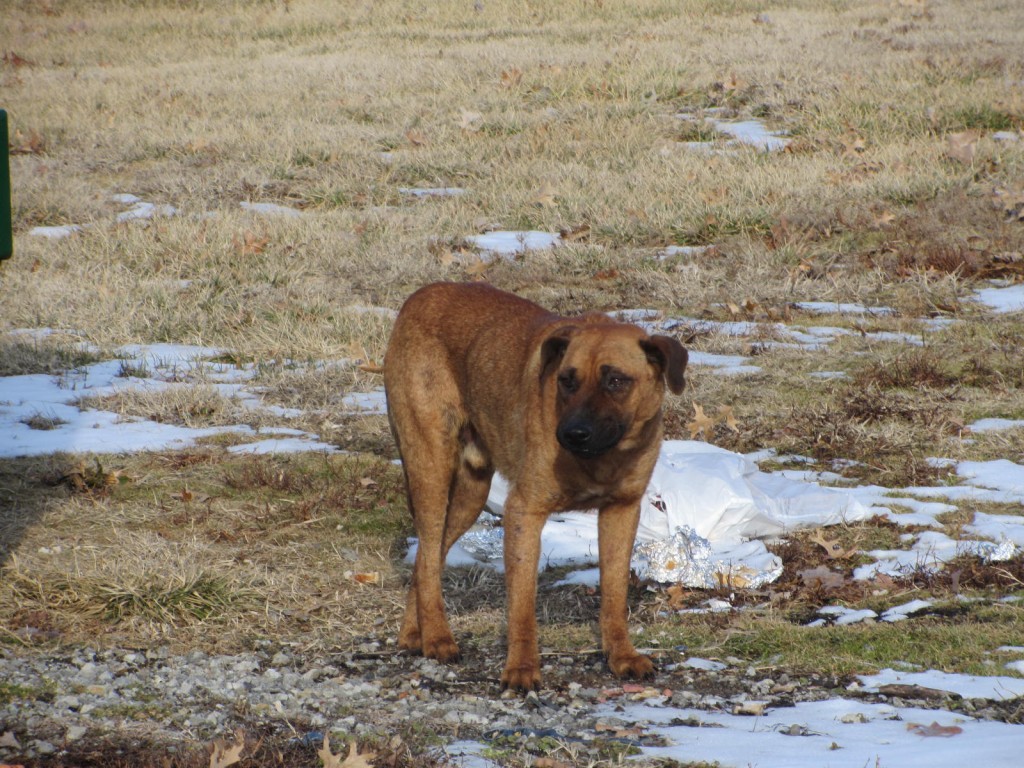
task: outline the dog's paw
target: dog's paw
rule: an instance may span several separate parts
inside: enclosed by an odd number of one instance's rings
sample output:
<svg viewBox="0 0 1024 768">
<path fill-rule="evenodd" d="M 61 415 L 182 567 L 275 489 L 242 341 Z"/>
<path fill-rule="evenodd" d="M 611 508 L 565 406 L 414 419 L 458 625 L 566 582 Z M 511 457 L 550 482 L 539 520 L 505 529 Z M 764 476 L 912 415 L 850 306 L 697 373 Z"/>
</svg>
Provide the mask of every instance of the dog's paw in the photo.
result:
<svg viewBox="0 0 1024 768">
<path fill-rule="evenodd" d="M 522 692 L 537 691 L 540 686 L 540 674 L 537 665 L 524 665 L 520 666 L 506 666 L 501 677 L 501 690 L 514 690 Z"/>
<path fill-rule="evenodd" d="M 448 635 L 428 640 L 424 639 L 421 646 L 423 656 L 447 663 L 459 661 L 460 655 L 460 649 L 452 636 Z"/>
<path fill-rule="evenodd" d="M 650 658 L 644 655 L 633 652 L 633 653 L 619 656 L 613 655 L 609 656 L 608 661 L 609 668 L 617 677 L 637 679 L 651 678 L 654 674 L 654 665 Z"/>
<path fill-rule="evenodd" d="M 422 640 L 418 628 L 408 631 L 403 628 L 398 637 L 398 645 L 399 649 L 416 653 L 422 652 Z"/>
</svg>

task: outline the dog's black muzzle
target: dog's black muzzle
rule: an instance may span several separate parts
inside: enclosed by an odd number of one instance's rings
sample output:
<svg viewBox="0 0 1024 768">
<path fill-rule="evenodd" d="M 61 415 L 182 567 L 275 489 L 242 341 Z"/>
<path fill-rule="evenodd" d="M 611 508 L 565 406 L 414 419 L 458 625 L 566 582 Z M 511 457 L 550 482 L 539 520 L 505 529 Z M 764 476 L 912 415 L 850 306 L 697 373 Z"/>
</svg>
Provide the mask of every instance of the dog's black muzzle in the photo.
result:
<svg viewBox="0 0 1024 768">
<path fill-rule="evenodd" d="M 556 429 L 556 436 L 560 445 L 568 451 L 581 458 L 595 458 L 605 453 L 616 446 L 625 433 L 625 426 L 614 419 L 595 419 L 592 415 L 576 413 L 565 417 Z"/>
</svg>

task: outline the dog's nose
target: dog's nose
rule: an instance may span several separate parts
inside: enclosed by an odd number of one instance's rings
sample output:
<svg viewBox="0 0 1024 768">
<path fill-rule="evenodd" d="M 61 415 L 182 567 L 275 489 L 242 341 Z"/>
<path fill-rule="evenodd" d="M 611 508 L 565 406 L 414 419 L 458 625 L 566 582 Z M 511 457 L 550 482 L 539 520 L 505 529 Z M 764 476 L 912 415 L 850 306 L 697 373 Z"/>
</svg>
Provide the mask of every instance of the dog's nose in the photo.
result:
<svg viewBox="0 0 1024 768">
<path fill-rule="evenodd" d="M 578 449 L 587 447 L 593 436 L 593 431 L 589 425 L 576 424 L 569 426 L 563 430 L 561 436 L 563 444 L 572 449 Z"/>
</svg>

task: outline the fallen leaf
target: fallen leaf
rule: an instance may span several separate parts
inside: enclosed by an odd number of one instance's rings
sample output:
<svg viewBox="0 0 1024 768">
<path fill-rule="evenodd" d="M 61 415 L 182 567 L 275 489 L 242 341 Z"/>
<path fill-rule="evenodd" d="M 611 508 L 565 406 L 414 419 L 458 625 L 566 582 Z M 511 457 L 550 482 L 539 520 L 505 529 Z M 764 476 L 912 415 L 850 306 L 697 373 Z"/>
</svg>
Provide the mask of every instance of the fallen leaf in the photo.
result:
<svg viewBox="0 0 1024 768">
<path fill-rule="evenodd" d="M 738 423 L 735 417 L 732 406 L 720 406 L 718 410 L 718 417 L 726 426 L 730 430 L 737 433 L 739 432 Z"/>
<path fill-rule="evenodd" d="M 384 371 L 384 367 L 382 363 L 376 362 L 367 362 L 359 365 L 357 369 L 369 373 L 382 374 Z"/>
<path fill-rule="evenodd" d="M 346 571 L 344 575 L 357 583 L 364 584 L 378 584 L 381 580 L 380 572 L 358 572 Z"/>
<path fill-rule="evenodd" d="M 456 261 L 454 251 L 449 247 L 439 246 L 431 249 L 440 265 L 444 267 L 450 266 Z"/>
<path fill-rule="evenodd" d="M 481 278 L 485 273 L 489 266 L 489 264 L 478 257 L 475 260 L 466 265 L 465 270 L 470 277 L 477 278 Z"/>
<path fill-rule="evenodd" d="M 45 153 L 46 147 L 45 141 L 40 134 L 34 131 L 27 137 L 19 131 L 15 131 L 14 137 L 10 142 L 10 147 L 9 151 L 11 155 L 40 155 Z"/>
<path fill-rule="evenodd" d="M 727 92 L 733 92 L 742 90 L 746 88 L 748 84 L 734 74 L 731 74 L 729 78 L 722 83 L 723 90 Z"/>
<path fill-rule="evenodd" d="M 695 402 L 693 403 L 694 413 L 694 419 L 685 425 L 689 431 L 691 439 L 695 438 L 697 434 L 703 433 L 705 437 L 709 436 L 713 433 L 714 419 L 706 415 L 701 405 Z"/>
<path fill-rule="evenodd" d="M 979 131 L 974 129 L 947 135 L 947 142 L 946 155 L 951 159 L 966 165 L 970 165 L 974 162 L 977 144 L 981 135 Z"/>
<path fill-rule="evenodd" d="M 532 204 L 541 207 L 552 208 L 557 206 L 557 192 L 553 185 L 546 181 L 532 201 Z"/>
<path fill-rule="evenodd" d="M 845 583 L 844 576 L 840 573 L 834 571 L 824 566 L 820 566 L 812 569 L 806 569 L 798 573 L 805 586 L 812 588 L 817 587 L 828 589 L 834 589 L 843 587 Z"/>
<path fill-rule="evenodd" d="M 881 212 L 873 215 L 872 228 L 875 229 L 884 229 L 891 225 L 897 218 L 895 214 L 887 210 Z"/>
<path fill-rule="evenodd" d="M 538 757 L 533 764 L 535 768 L 570 768 L 570 764 L 547 757 Z"/>
<path fill-rule="evenodd" d="M 583 240 L 591 233 L 591 226 L 585 223 L 574 227 L 561 228 L 559 234 L 563 242 L 571 242 Z"/>
<path fill-rule="evenodd" d="M 880 589 L 887 590 L 891 589 L 895 587 L 895 582 L 889 575 L 882 573 L 878 573 L 872 578 L 873 585 Z"/>
<path fill-rule="evenodd" d="M 349 749 L 347 757 L 342 761 L 340 755 L 335 755 L 330 751 L 329 736 L 325 732 L 323 742 L 323 747 L 317 753 L 323 763 L 324 768 L 373 768 L 369 761 L 376 755 L 371 752 L 359 754 L 354 740 L 349 742 Z"/>
<path fill-rule="evenodd" d="M 722 186 L 706 190 L 700 193 L 701 200 L 708 206 L 714 206 L 723 204 L 730 198 L 733 193 L 728 187 Z"/>
<path fill-rule="evenodd" d="M 763 715 L 767 707 L 767 702 L 761 701 L 749 700 L 733 704 L 732 715 L 759 716 Z"/>
<path fill-rule="evenodd" d="M 947 700 L 954 695 L 947 691 L 917 685 L 903 684 L 890 684 L 879 686 L 878 692 L 883 696 L 940 701 Z"/>
<path fill-rule="evenodd" d="M 666 593 L 669 599 L 669 606 L 674 610 L 680 610 L 687 607 L 687 602 L 688 590 L 679 584 L 675 584 L 666 589 Z"/>
<path fill-rule="evenodd" d="M 856 554 L 858 550 L 856 548 L 844 549 L 838 540 L 831 540 L 825 539 L 824 534 L 820 529 L 810 537 L 813 542 L 819 544 L 825 551 L 828 558 L 833 559 L 846 559 Z"/>
<path fill-rule="evenodd" d="M 522 70 L 514 67 L 507 70 L 503 70 L 501 73 L 501 85 L 505 88 L 510 88 L 519 85 L 522 79 Z"/>
<path fill-rule="evenodd" d="M 35 66 L 35 63 L 22 57 L 13 51 L 11 51 L 4 53 L 2 60 L 4 63 L 15 68 Z"/>
<path fill-rule="evenodd" d="M 269 242 L 269 237 L 261 237 L 250 231 L 246 231 L 240 240 L 237 235 L 232 235 L 232 242 L 236 250 L 243 255 L 250 255 L 259 254 L 263 252 Z"/>
<path fill-rule="evenodd" d="M 595 726 L 595 731 L 599 733 L 604 733 L 611 734 L 612 738 L 619 738 L 638 739 L 644 735 L 643 727 L 638 725 L 631 728 L 623 728 L 621 725 L 598 722 Z M 629 693 L 625 686 L 623 686 L 623 693 Z M 644 686 L 639 686 L 642 690 Z"/>
<path fill-rule="evenodd" d="M 223 740 L 218 739 L 213 742 L 209 765 L 209 768 L 226 768 L 241 761 L 241 754 L 245 747 L 245 735 L 242 730 L 238 730 L 235 735 L 236 742 L 230 744 Z"/>
<path fill-rule="evenodd" d="M 958 726 L 943 726 L 934 721 L 933 723 L 927 726 L 914 723 L 907 723 L 907 730 L 923 737 L 951 737 L 962 733 L 964 731 Z"/>
<path fill-rule="evenodd" d="M 405 132 L 406 139 L 414 146 L 424 146 L 429 143 L 425 133 L 416 129 L 411 129 Z"/>
</svg>

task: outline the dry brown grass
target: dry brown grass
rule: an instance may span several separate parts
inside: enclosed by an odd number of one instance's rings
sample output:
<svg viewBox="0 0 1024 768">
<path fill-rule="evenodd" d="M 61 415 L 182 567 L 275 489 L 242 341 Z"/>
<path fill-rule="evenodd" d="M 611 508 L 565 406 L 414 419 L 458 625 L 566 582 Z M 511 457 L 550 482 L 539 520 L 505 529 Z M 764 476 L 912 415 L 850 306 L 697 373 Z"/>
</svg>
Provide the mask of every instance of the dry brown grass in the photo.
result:
<svg viewBox="0 0 1024 768">
<path fill-rule="evenodd" d="M 0 462 L 4 576 L 0 591 L 0 625 L 11 642 L 154 642 L 234 648 L 268 635 L 312 649 L 343 645 L 368 632 L 393 635 L 403 598 L 403 537 L 410 532 L 397 470 L 379 458 L 394 454 L 385 419 L 340 414 L 343 394 L 380 385 L 375 375 L 323 361 L 381 359 L 392 314 L 413 288 L 432 279 L 484 279 L 563 312 L 652 306 L 673 314 L 764 323 L 765 331 L 742 339 L 712 333 L 686 339 L 694 350 L 755 356 L 762 373 L 730 378 L 692 369 L 688 396 L 669 404 L 669 436 L 687 438 L 692 402 L 736 412 L 738 432 L 720 425 L 709 438 L 731 449 L 805 453 L 827 469 L 832 458 L 860 460 L 846 475 L 895 487 L 943 480 L 925 458 L 1024 458 L 1024 431 L 963 437 L 963 427 L 980 416 L 1024 417 L 1021 318 L 985 316 L 969 297 L 986 278 L 1022 279 L 1024 141 L 995 141 L 994 132 L 1024 129 L 1023 6 L 994 0 L 970 3 L 828 0 L 639 0 L 629 3 L 486 0 L 478 13 L 467 1 L 351 3 L 13 0 L 0 35 L 0 96 L 11 117 L 16 257 L 0 267 L 0 329 L 47 326 L 77 333 L 52 345 L 0 341 L 0 374 L 53 371 L 78 364 L 71 344 L 83 336 L 107 350 L 128 342 L 166 341 L 221 346 L 234 360 L 257 363 L 263 400 L 308 414 L 292 420 L 248 412 L 209 388 L 94 403 L 131 417 L 194 425 L 298 426 L 359 454 L 354 457 L 241 458 L 224 452 L 225 439 L 180 454 Z M 700 119 L 714 109 L 719 117 L 757 118 L 794 139 L 786 152 L 693 153 L 679 142 L 712 137 Z M 466 236 L 497 227 L 573 232 L 577 239 L 557 250 L 484 266 L 466 246 Z M 453 578 L 457 631 L 498 638 L 501 609 L 480 604 L 481 585 Z M 855 332 L 816 352 L 766 345 L 774 321 L 841 326 Z M 812 317 L 791 307 L 804 299 L 893 306 L 891 318 Z M 921 349 L 873 340 L 857 331 L 918 332 L 924 315 L 958 319 Z M 118 223 L 113 193 L 132 193 L 180 212 L 145 224 Z M 579 631 L 590 597 L 569 592 L 550 597 L 551 616 L 569 611 L 575 624 L 545 624 L 550 643 Z M 242 202 L 275 202 L 302 210 L 300 218 L 258 217 L 239 208 Z M 398 191 L 405 186 L 461 186 L 466 195 L 416 201 Z M 84 232 L 59 242 L 31 236 L 32 226 L 86 224 Z M 671 244 L 715 244 L 704 255 L 658 261 L 656 249 Z M 207 603 L 176 608 L 176 589 L 197 584 Z M 846 382 L 809 379 L 821 370 L 846 371 Z M 950 157 L 951 137 L 974 152 Z M 379 583 L 360 583 L 355 574 L 379 574 Z"/>
</svg>

